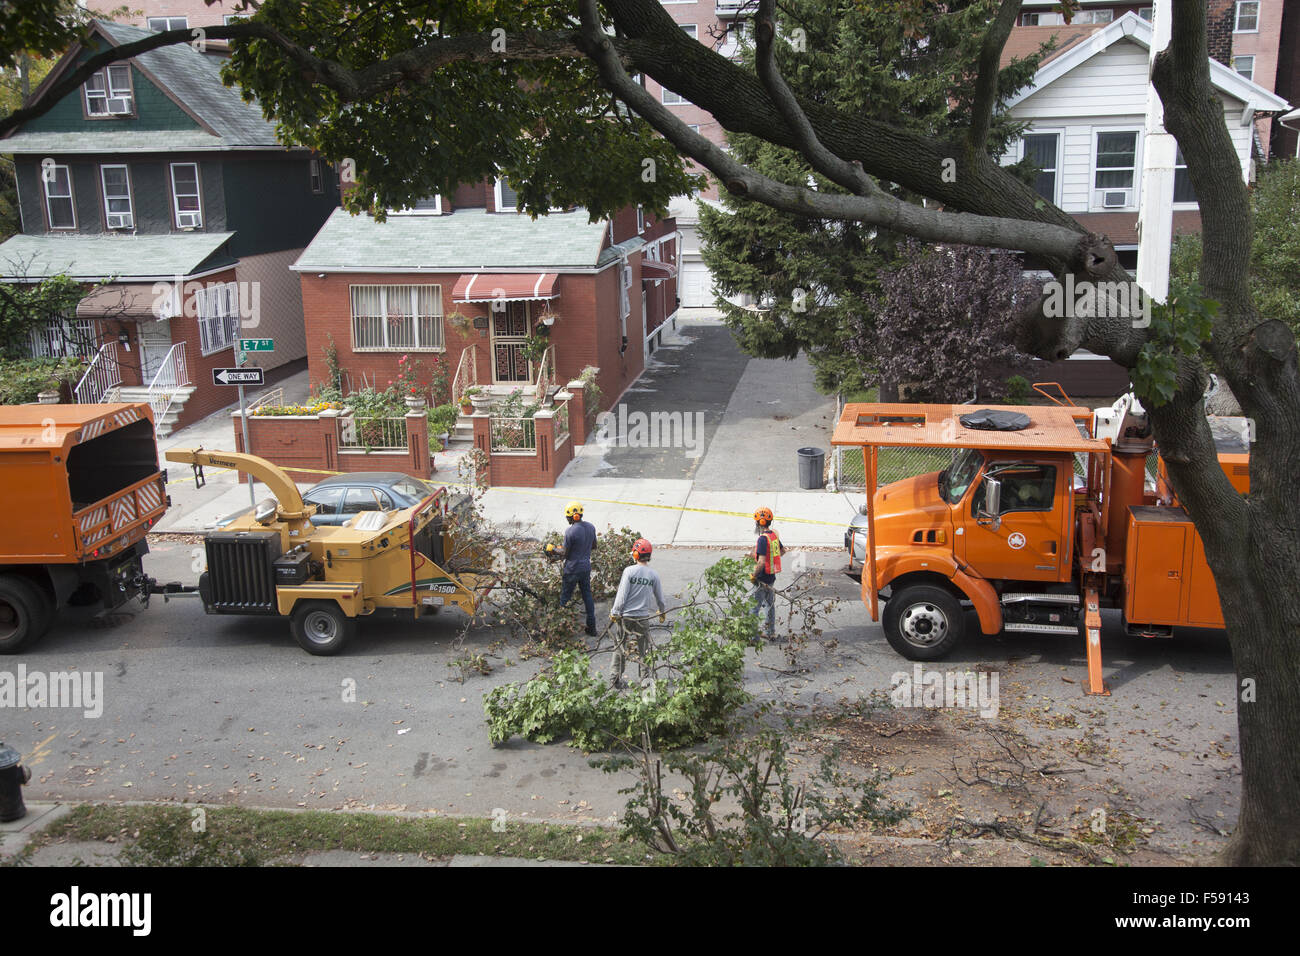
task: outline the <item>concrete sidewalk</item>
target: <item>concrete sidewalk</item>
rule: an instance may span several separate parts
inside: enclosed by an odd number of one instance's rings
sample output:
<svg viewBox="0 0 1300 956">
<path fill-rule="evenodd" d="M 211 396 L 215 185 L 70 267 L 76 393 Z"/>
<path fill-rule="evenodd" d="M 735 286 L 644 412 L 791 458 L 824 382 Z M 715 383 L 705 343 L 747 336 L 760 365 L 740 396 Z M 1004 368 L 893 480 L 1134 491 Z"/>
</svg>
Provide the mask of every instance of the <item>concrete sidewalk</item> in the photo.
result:
<svg viewBox="0 0 1300 956">
<path fill-rule="evenodd" d="M 483 498 L 484 515 L 493 522 L 533 537 L 564 528 L 563 505 L 574 499 L 584 502 L 587 518 L 600 529 L 630 527 L 660 546 L 753 545 L 752 512 L 761 505 L 772 508 L 783 542 L 794 547 L 842 547 L 844 529 L 862 501 L 862 494 L 798 490 L 797 449 L 808 445 L 829 452 L 836 403 L 815 391 L 811 366 L 802 356 L 794 361 L 749 359 L 738 351 L 718 317 L 697 315 L 683 321 L 651 358 L 645 375 L 618 400 L 630 413 L 699 415 L 706 426 L 688 442 L 644 449 L 617 432 L 582 446 L 553 489 L 490 488 Z M 155 531 L 197 533 L 250 506 L 248 485 L 240 485 L 234 472 L 208 468 L 206 487 L 196 488 L 188 468 L 172 465 L 168 489 L 174 504 Z M 163 450 L 175 447 L 233 448 L 233 425 L 228 408 L 176 433 L 160 445 Z M 433 483 L 465 488 L 452 460 L 439 453 Z M 306 399 L 308 388 L 305 371 L 280 383 L 289 401 Z M 258 484 L 253 494 L 264 497 L 266 488 Z"/>
</svg>

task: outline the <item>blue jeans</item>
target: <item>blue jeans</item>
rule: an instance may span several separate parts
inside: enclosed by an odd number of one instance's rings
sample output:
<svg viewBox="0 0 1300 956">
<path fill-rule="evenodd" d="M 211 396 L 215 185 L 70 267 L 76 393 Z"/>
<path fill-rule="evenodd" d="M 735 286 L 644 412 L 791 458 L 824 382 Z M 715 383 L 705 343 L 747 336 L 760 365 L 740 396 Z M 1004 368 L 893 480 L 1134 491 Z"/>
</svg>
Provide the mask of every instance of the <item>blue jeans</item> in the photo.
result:
<svg viewBox="0 0 1300 956">
<path fill-rule="evenodd" d="M 579 589 L 583 600 L 586 612 L 586 627 L 590 632 L 596 629 L 594 600 L 590 582 L 590 571 L 565 573 L 562 576 L 562 592 L 560 602 L 561 607 L 566 607 L 572 598 L 575 587 Z"/>
<path fill-rule="evenodd" d="M 774 636 L 775 628 L 775 586 L 756 582 L 754 591 L 751 596 L 754 603 L 754 612 L 756 616 L 762 617 L 763 608 L 766 607 L 766 628 L 764 636 L 770 638 Z"/>
</svg>

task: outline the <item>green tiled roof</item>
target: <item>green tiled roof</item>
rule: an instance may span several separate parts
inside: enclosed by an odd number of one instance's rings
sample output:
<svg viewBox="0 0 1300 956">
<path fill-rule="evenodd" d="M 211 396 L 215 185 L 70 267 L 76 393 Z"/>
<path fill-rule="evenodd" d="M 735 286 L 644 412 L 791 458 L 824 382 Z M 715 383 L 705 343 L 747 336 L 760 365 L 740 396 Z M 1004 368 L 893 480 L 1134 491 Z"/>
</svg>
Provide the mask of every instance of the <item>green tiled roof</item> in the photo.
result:
<svg viewBox="0 0 1300 956">
<path fill-rule="evenodd" d="M 196 233 L 151 236 L 19 235 L 0 245 L 0 275 L 34 280 L 61 274 L 83 281 L 100 281 L 113 277 L 124 280 L 170 278 L 190 275 L 204 268 L 213 268 L 236 261 L 222 247 L 234 233 Z"/>
<path fill-rule="evenodd" d="M 386 270 L 443 271 L 483 269 L 536 269 L 542 272 L 592 268 L 602 263 L 601 247 L 608 228 L 605 222 L 589 222 L 586 210 L 546 215 L 534 220 L 522 213 L 488 213 L 480 209 L 463 209 L 447 215 L 390 215 L 385 224 L 337 208 L 292 268 L 306 272 Z"/>
</svg>

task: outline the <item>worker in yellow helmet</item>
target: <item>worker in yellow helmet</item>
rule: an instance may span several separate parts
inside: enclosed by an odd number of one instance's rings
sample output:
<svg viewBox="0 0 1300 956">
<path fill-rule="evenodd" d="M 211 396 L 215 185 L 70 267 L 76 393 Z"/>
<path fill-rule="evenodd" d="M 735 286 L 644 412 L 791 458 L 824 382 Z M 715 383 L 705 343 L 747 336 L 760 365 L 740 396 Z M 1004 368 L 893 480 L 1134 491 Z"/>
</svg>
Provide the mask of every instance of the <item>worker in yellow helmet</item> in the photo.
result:
<svg viewBox="0 0 1300 956">
<path fill-rule="evenodd" d="M 562 547 L 548 551 L 563 557 L 561 606 L 566 607 L 572 599 L 575 588 L 581 592 L 586 612 L 586 623 L 585 634 L 596 637 L 595 608 L 591 587 L 591 553 L 598 548 L 596 531 L 593 525 L 583 519 L 584 510 L 581 502 L 573 501 L 566 506 L 565 513 L 569 526 L 566 530 Z"/>
</svg>

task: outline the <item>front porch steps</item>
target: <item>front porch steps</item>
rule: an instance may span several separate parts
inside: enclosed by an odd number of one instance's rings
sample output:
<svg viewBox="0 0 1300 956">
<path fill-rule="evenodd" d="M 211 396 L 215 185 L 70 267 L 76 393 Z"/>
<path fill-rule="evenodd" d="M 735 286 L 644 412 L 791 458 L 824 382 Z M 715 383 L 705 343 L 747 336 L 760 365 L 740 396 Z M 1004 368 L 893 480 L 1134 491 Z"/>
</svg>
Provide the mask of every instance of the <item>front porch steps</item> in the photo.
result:
<svg viewBox="0 0 1300 956">
<path fill-rule="evenodd" d="M 171 405 L 161 419 L 155 420 L 155 431 L 158 438 L 168 437 L 174 430 L 186 401 L 195 391 L 195 385 L 185 385 L 174 390 Z M 137 402 L 148 403 L 150 399 L 148 386 L 117 386 L 105 394 L 104 402 Z"/>
</svg>

